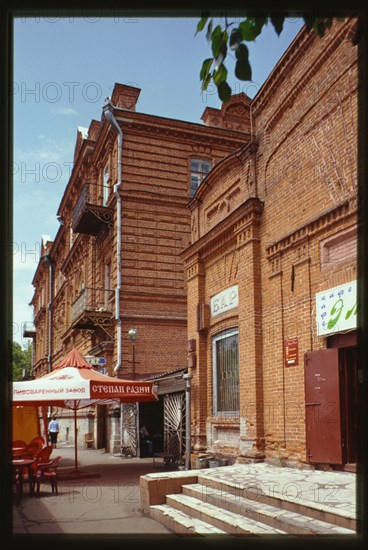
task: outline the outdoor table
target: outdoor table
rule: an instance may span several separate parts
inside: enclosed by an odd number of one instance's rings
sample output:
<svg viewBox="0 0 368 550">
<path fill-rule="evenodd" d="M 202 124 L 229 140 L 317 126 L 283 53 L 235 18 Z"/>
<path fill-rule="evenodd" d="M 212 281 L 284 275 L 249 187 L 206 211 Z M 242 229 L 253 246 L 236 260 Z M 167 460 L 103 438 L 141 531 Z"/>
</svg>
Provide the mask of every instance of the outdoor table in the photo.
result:
<svg viewBox="0 0 368 550">
<path fill-rule="evenodd" d="M 34 463 L 34 459 L 21 459 L 13 458 L 12 463 L 13 469 L 15 472 L 18 470 L 20 478 L 20 489 L 22 495 L 23 489 L 23 467 L 27 467 L 28 469 L 29 491 L 30 495 L 33 495 L 33 477 L 31 465 Z"/>
</svg>

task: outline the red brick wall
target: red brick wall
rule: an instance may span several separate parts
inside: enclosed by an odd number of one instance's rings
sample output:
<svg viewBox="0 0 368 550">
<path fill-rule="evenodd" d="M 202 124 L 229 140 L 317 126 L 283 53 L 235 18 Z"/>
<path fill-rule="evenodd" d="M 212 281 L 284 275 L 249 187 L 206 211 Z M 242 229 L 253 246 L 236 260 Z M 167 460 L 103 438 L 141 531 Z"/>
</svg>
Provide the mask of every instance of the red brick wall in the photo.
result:
<svg viewBox="0 0 368 550">
<path fill-rule="evenodd" d="M 256 145 L 245 147 L 219 164 L 208 177 L 208 185 L 200 188 L 190 204 L 192 220 L 191 245 L 182 255 L 186 264 L 188 280 L 188 338 L 197 339 L 197 366 L 193 370 L 194 450 L 226 451 L 216 444 L 213 423 L 229 429 L 228 452 L 241 458 L 279 457 L 305 461 L 304 376 L 303 356 L 307 351 L 326 347 L 326 339 L 316 336 L 315 293 L 357 278 L 353 236 L 348 241 L 346 235 L 356 233 L 357 163 L 357 48 L 350 43 L 355 21 L 345 21 L 334 25 L 322 40 L 302 30 L 251 104 Z M 222 420 L 211 416 L 212 388 L 211 338 L 226 327 L 239 327 L 241 418 Z M 212 296 L 237 283 L 239 287 L 239 307 L 210 320 L 207 333 L 198 335 L 195 316 L 197 302 L 201 300 L 208 304 Z M 299 345 L 299 361 L 297 366 L 284 367 L 283 340 L 297 336 Z M 333 237 L 341 245 L 332 250 L 337 261 L 326 263 L 321 258 L 322 243 Z M 250 197 L 258 197 L 263 207 L 263 214 L 238 215 Z M 238 443 L 234 444 L 234 431 L 239 430 Z M 206 408 L 200 406 L 206 396 Z"/>
<path fill-rule="evenodd" d="M 162 118 L 137 112 L 136 106 L 139 90 L 116 83 L 112 100 L 117 107 L 125 107 L 124 111 L 116 110 L 115 115 L 123 130 L 122 179 L 120 193 L 122 206 L 121 229 L 121 271 L 120 316 L 122 320 L 122 376 L 133 377 L 132 344 L 128 338 L 128 328 L 137 327 L 139 335 L 135 347 L 135 375 L 140 378 L 186 367 L 186 285 L 183 262 L 179 255 L 190 239 L 190 213 L 186 207 L 189 197 L 191 158 L 208 159 L 214 164 L 240 147 L 248 135 L 248 125 L 242 124 L 241 114 L 234 112 L 223 116 L 223 127 L 210 128 L 203 125 Z M 53 303 L 54 328 L 52 346 L 52 361 L 54 365 L 74 346 L 84 354 L 97 353 L 106 357 L 108 370 L 111 375 L 117 362 L 117 324 L 114 318 L 114 292 L 107 303 L 112 313 L 112 324 L 105 332 L 101 327 L 89 332 L 73 329 L 71 325 L 71 303 L 79 297 L 81 283 L 88 288 L 105 288 L 105 264 L 111 264 L 111 277 L 110 288 L 114 291 L 117 285 L 117 217 L 113 187 L 117 180 L 117 136 L 108 123 L 91 121 L 88 138 L 83 141 L 78 133 L 73 171 L 57 213 L 63 217 L 64 224 L 51 250 L 56 274 L 62 273 L 65 281 L 55 287 Z M 103 184 L 105 166 L 109 169 L 109 196 L 107 206 L 113 209 L 113 224 L 95 236 L 72 234 L 74 246 L 70 247 L 70 229 L 74 209 L 85 183 L 89 184 L 89 203 L 102 205 L 104 193 Z M 42 313 L 37 325 L 38 346 L 36 350 L 36 363 L 44 361 L 43 354 L 49 346 L 43 335 L 47 333 L 48 318 Z M 49 285 L 47 272 L 35 291 L 38 297 L 41 287 Z M 244 100 L 240 98 L 233 107 L 237 109 Z M 246 109 L 249 117 L 249 99 L 246 98 Z M 95 291 L 99 300 L 104 291 Z"/>
</svg>

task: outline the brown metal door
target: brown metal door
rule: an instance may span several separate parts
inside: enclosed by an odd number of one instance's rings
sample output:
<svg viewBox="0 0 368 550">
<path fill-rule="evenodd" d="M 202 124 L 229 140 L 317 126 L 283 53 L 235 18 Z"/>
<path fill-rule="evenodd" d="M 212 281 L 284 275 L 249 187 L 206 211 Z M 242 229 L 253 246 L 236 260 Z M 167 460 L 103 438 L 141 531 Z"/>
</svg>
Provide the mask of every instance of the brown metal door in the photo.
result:
<svg viewBox="0 0 368 550">
<path fill-rule="evenodd" d="M 320 350 L 306 353 L 304 357 L 305 369 L 305 392 L 307 457 L 309 462 L 325 464 L 342 464 L 342 448 L 340 406 L 339 371 L 339 358 L 338 349 L 333 349 Z"/>
</svg>

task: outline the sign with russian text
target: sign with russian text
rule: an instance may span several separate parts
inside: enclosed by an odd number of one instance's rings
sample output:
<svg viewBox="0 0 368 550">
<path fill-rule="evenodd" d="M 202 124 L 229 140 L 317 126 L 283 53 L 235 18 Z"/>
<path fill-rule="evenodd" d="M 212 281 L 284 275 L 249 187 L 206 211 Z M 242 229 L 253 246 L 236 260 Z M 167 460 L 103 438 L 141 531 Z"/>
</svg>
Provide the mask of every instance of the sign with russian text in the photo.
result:
<svg viewBox="0 0 368 550">
<path fill-rule="evenodd" d="M 357 315 L 360 305 L 357 294 L 357 281 L 352 282 L 341 285 L 316 294 L 316 311 L 317 333 L 320 336 L 331 334 L 353 329 L 357 328 Z"/>
<path fill-rule="evenodd" d="M 292 338 L 286 339 L 284 342 L 284 348 L 285 366 L 287 367 L 292 366 L 296 366 L 299 364 L 298 361 L 298 340 L 297 336 Z"/>
<path fill-rule="evenodd" d="M 219 315 L 229 310 L 238 306 L 238 285 L 234 285 L 214 296 L 210 299 L 211 317 Z"/>
</svg>

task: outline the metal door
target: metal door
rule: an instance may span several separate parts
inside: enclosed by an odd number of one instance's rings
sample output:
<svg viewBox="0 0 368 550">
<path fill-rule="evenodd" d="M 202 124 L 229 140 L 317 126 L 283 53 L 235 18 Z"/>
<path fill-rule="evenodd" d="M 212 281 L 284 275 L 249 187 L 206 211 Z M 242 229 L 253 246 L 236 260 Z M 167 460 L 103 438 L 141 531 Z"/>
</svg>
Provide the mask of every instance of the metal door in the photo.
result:
<svg viewBox="0 0 368 550">
<path fill-rule="evenodd" d="M 106 447 L 106 405 L 97 405 L 97 443 L 96 448 L 98 449 Z M 88 430 L 91 431 L 93 430 Z"/>
<path fill-rule="evenodd" d="M 185 397 L 183 392 L 178 393 L 173 393 L 164 396 L 164 445 L 165 451 L 176 455 L 182 457 L 185 451 Z"/>
<path fill-rule="evenodd" d="M 139 456 L 139 450 L 138 448 L 139 442 L 137 426 L 138 410 L 138 403 L 126 403 L 122 404 L 122 446 L 124 449 L 124 454 L 129 454 L 133 456 Z"/>
<path fill-rule="evenodd" d="M 338 349 L 330 349 L 307 352 L 304 357 L 305 377 L 306 436 L 307 456 L 309 462 L 325 464 L 342 464 L 342 446 L 340 404 L 339 357 Z"/>
</svg>

